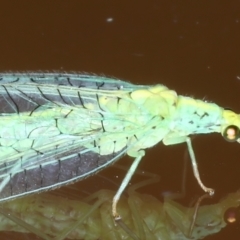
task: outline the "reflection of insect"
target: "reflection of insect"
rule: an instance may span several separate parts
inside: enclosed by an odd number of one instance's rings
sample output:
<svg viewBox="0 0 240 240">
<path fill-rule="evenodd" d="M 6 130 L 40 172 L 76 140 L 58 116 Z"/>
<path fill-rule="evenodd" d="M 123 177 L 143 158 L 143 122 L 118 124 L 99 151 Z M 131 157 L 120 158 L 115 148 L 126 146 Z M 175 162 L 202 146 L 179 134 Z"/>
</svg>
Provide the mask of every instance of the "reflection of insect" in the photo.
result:
<svg viewBox="0 0 240 240">
<path fill-rule="evenodd" d="M 198 214 L 194 224 L 192 234 L 188 235 L 195 209 L 194 207 L 190 208 L 185 207 L 174 201 L 167 199 L 162 203 L 156 198 L 150 195 L 137 193 L 136 191 L 128 191 L 129 195 L 121 198 L 119 208 L 124 217 L 124 222 L 130 231 L 125 232 L 118 224 L 117 227 L 111 216 L 111 210 L 110 205 L 114 192 L 107 190 L 101 190 L 87 197 L 84 201 L 76 198 L 71 199 L 71 191 L 69 187 L 60 192 L 63 197 L 49 193 L 37 194 L 24 198 L 4 203 L 0 209 L 1 232 L 5 231 L 8 233 L 15 232 L 15 236 L 19 236 L 19 232 L 25 233 L 31 232 L 44 239 L 102 239 L 106 240 L 121 239 L 147 239 L 151 240 L 158 239 L 180 239 L 185 240 L 202 239 L 207 236 L 218 232 L 227 225 L 223 218 L 227 212 L 233 208 L 237 214 L 239 205 L 240 193 L 238 192 L 229 194 L 216 204 L 205 205 L 198 208 Z M 233 218 L 235 212 L 231 211 L 231 217 Z M 26 238 L 21 235 L 21 239 Z M 36 239 L 31 236 L 30 239 Z"/>
<path fill-rule="evenodd" d="M 114 79 L 96 76 L 60 73 L 5 73 L 0 75 L 0 127 L 0 188 L 2 201 L 32 193 L 51 189 L 83 179 L 97 172 L 111 164 L 121 157 L 126 154 L 135 159 L 113 200 L 113 215 L 117 218 L 116 206 L 120 196 L 145 153 L 144 149 L 151 147 L 161 141 L 166 145 L 186 142 L 189 150 L 195 176 L 203 190 L 213 195 L 213 190 L 204 186 L 200 179 L 194 154 L 189 135 L 191 134 L 219 132 L 229 141 L 240 141 L 239 135 L 240 117 L 232 111 L 221 108 L 214 104 L 178 95 L 173 91 L 162 85 L 148 86 L 140 86 Z"/>
</svg>

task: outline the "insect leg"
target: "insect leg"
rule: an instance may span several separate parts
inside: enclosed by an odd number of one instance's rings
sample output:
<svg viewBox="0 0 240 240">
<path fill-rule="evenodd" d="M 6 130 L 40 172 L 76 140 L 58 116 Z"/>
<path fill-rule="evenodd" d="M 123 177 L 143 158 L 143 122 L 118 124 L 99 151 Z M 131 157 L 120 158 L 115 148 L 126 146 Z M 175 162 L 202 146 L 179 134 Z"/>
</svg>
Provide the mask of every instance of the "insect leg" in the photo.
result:
<svg viewBox="0 0 240 240">
<path fill-rule="evenodd" d="M 171 137 L 167 137 L 163 139 L 163 143 L 166 145 L 170 145 L 177 144 L 185 142 L 187 143 L 188 150 L 192 164 L 193 170 L 194 175 L 198 182 L 201 188 L 211 196 L 214 194 L 214 189 L 210 188 L 207 188 L 202 182 L 200 178 L 200 175 L 198 169 L 197 163 L 193 149 L 191 142 L 191 141 L 190 137 L 174 135 L 171 135 Z"/>
<path fill-rule="evenodd" d="M 202 182 L 200 178 L 200 177 L 197 164 L 194 152 L 192 147 L 191 140 L 189 137 L 186 137 L 186 141 L 188 149 L 192 164 L 194 175 L 202 189 L 206 192 L 208 192 L 211 197 L 214 193 L 214 189 L 210 188 L 207 188 Z"/>
<path fill-rule="evenodd" d="M 145 154 L 144 151 L 140 151 L 139 150 L 138 155 L 135 159 L 126 175 L 123 180 L 117 192 L 113 198 L 112 209 L 112 213 L 115 219 L 116 220 L 117 220 L 121 219 L 120 215 L 117 212 L 117 204 L 119 200 L 122 193 L 128 184 L 131 179 L 131 178 L 135 171 L 138 166 L 138 165 L 142 158 Z"/>
</svg>

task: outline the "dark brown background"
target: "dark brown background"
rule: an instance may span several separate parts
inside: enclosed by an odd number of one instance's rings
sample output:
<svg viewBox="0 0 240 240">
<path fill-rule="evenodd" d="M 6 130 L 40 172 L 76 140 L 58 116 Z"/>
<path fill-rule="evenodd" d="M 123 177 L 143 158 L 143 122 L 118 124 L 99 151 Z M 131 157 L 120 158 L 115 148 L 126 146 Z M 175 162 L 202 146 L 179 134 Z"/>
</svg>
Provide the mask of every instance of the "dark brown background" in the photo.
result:
<svg viewBox="0 0 240 240">
<path fill-rule="evenodd" d="M 219 1 L 177 1 L 113 1 L 27 1 L 21 1 L 2 2 L 0 9 L 0 71 L 48 70 L 67 71 L 81 71 L 112 76 L 138 84 L 154 84 L 161 83 L 177 91 L 177 93 L 215 102 L 223 107 L 228 107 L 240 112 L 240 1 L 224 1 Z M 227 194 L 238 190 L 240 186 L 240 146 L 236 143 L 231 144 L 223 140 L 219 134 L 197 136 L 193 143 L 203 182 L 208 186 L 216 188 L 216 194 L 212 202 L 216 202 Z M 145 191 L 161 199 L 162 193 L 166 191 L 179 191 L 182 174 L 184 152 L 187 148 L 184 144 L 166 147 L 161 144 L 148 150 L 146 156 L 140 165 L 141 169 L 161 175 L 161 182 L 152 186 L 148 186 Z M 189 166 L 187 178 L 187 194 L 182 203 L 187 205 L 193 197 L 202 193 L 193 176 Z M 205 238 L 208 239 L 237 239 L 240 235 L 239 223 L 228 227 L 218 234 Z M 92 191 L 99 188 L 99 182 L 94 186 L 87 181 L 78 186 L 84 186 Z M 115 178 L 116 174 L 112 168 L 106 171 L 108 178 Z M 127 158 L 118 162 L 124 164 L 130 163 Z"/>
</svg>

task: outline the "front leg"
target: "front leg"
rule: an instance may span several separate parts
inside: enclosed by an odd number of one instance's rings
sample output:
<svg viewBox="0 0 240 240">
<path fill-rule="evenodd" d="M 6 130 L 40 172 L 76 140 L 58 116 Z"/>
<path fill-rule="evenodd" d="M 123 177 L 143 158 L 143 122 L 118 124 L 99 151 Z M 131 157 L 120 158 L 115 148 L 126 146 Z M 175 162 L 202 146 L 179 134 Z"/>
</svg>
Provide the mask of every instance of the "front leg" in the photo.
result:
<svg viewBox="0 0 240 240">
<path fill-rule="evenodd" d="M 211 196 L 214 194 L 214 189 L 206 187 L 202 182 L 200 178 L 200 174 L 199 173 L 196 159 L 191 142 L 191 138 L 187 136 L 178 136 L 174 137 L 172 136 L 169 138 L 165 138 L 163 139 L 163 143 L 166 145 L 170 145 L 177 144 L 185 142 L 187 143 L 188 150 L 190 157 L 192 165 L 194 175 L 198 182 L 198 183 L 202 189 L 206 192 Z"/>
</svg>

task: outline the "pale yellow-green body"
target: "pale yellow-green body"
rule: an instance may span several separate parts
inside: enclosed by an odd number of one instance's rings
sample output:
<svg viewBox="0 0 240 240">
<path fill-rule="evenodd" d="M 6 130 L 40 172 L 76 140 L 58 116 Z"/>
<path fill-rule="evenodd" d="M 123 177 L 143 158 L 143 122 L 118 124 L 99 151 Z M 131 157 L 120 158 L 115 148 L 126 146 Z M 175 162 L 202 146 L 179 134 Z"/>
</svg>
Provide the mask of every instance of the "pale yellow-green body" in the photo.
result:
<svg viewBox="0 0 240 240">
<path fill-rule="evenodd" d="M 45 109 L 35 112 L 29 116 L 29 113 L 17 113 L 0 117 L 0 145 L 0 158 L 3 158 L 10 151 L 14 151 L 9 154 L 17 154 L 17 151 L 24 151 L 29 150 L 33 146 L 36 148 L 41 148 L 44 140 L 44 144 L 50 144 L 53 139 L 61 143 L 62 137 L 60 133 L 68 135 L 74 139 L 79 138 L 78 135 L 86 137 L 90 140 L 95 137 L 96 134 L 100 134 L 96 144 L 100 147 L 100 155 L 112 154 L 114 146 L 116 151 L 120 151 L 123 148 L 128 145 L 132 146 L 127 153 L 131 156 L 135 156 L 135 152 L 141 149 L 145 149 L 153 146 L 163 139 L 167 141 L 192 134 L 218 132 L 222 132 L 222 129 L 231 124 L 240 126 L 240 116 L 231 111 L 225 110 L 215 104 L 193 99 L 188 97 L 178 96 L 175 91 L 169 90 L 164 85 L 156 85 L 156 86 L 138 90 L 132 92 L 118 91 L 112 91 L 98 92 L 99 98 L 99 105 L 90 103 L 85 105 L 86 109 L 81 106 L 48 106 L 49 109 Z M 84 88 L 82 95 L 90 96 L 96 93 Z M 57 127 L 54 119 L 59 119 Z M 201 118 L 204 114 L 208 114 L 208 116 Z M 67 114 L 69 114 L 67 118 L 63 118 Z M 104 127 L 105 133 L 103 133 L 102 127 Z M 117 143 L 113 146 L 114 140 Z M 32 139 L 35 139 L 34 145 Z"/>
</svg>

